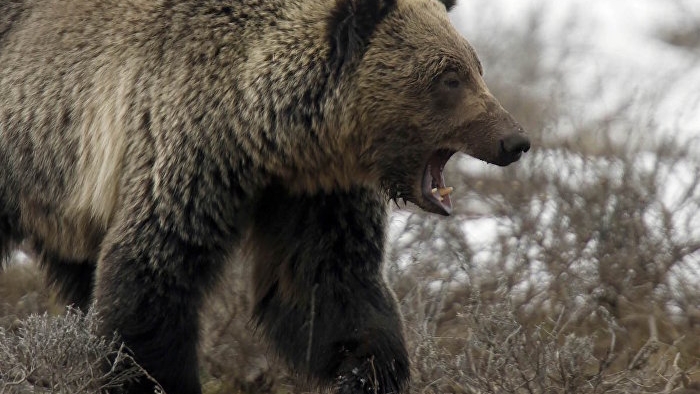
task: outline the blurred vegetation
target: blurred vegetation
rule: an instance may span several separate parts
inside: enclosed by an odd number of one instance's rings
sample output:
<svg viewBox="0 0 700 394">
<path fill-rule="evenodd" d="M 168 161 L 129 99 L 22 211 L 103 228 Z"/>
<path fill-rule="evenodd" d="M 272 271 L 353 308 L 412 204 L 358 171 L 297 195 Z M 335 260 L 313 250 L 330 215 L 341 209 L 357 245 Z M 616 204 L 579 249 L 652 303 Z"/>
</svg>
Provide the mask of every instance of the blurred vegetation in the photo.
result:
<svg viewBox="0 0 700 394">
<path fill-rule="evenodd" d="M 451 160 L 445 177 L 454 188 L 454 215 L 443 219 L 409 207 L 393 211 L 386 275 L 397 294 L 405 319 L 413 370 L 412 393 L 700 393 L 700 253 L 700 182 L 700 160 L 695 140 L 674 138 L 674 130 L 666 130 L 648 115 L 657 103 L 636 97 L 596 118 L 584 117 L 580 109 L 587 104 L 569 95 L 562 69 L 542 63 L 543 42 L 538 27 L 541 16 L 533 13 L 520 31 L 489 31 L 471 39 L 481 56 L 492 92 L 532 134 L 534 148 L 520 164 L 495 169 L 464 156 Z M 52 360 L 60 355 L 61 343 L 80 344 L 82 349 L 104 353 L 75 356 L 93 362 L 114 351 L 114 340 L 93 337 L 94 316 L 70 313 L 52 317 L 63 309 L 44 285 L 40 273 L 30 264 L 9 264 L 0 279 L 0 393 L 31 392 L 72 392 L 53 378 L 61 367 L 49 372 L 45 367 L 71 364 Z M 203 315 L 202 372 L 205 393 L 310 393 L 304 382 L 289 373 L 251 326 L 247 266 L 233 263 L 218 289 L 209 299 Z M 680 47 L 697 47 L 697 28 L 685 23 L 661 33 L 659 38 Z M 97 393 L 106 383 L 101 377 L 83 376 L 79 386 Z M 38 362 L 44 366 L 33 369 L 29 379 L 14 371 L 25 371 Z M 59 330 L 62 339 L 41 342 L 32 338 L 50 338 Z M 27 343 L 34 343 L 30 355 L 22 359 Z"/>
<path fill-rule="evenodd" d="M 690 4 L 691 0 L 675 0 L 671 3 L 679 10 L 678 14 L 684 17 L 680 20 L 674 28 L 667 28 L 661 32 L 661 39 L 672 45 L 692 51 L 697 55 L 700 48 L 700 19 L 691 11 L 692 7 Z"/>
</svg>

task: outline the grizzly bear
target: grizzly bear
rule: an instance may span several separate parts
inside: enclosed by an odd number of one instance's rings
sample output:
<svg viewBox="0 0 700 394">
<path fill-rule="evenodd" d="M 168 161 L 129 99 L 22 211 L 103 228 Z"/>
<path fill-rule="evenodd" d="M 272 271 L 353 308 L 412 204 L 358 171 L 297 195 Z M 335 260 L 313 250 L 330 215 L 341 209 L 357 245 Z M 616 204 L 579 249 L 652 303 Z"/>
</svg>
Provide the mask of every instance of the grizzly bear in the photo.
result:
<svg viewBox="0 0 700 394">
<path fill-rule="evenodd" d="M 452 208 L 451 190 L 443 179 L 443 166 L 458 151 L 503 167 L 519 159 L 531 146 L 523 130 L 489 92 L 482 78 L 482 67 L 471 45 L 452 27 L 447 14 L 453 0 L 6 0 L 0 3 L 0 253 L 7 254 L 22 240 L 35 246 L 48 279 L 67 301 L 84 308 L 93 303 L 103 317 L 102 332 L 119 334 L 141 365 L 170 393 L 201 393 L 197 366 L 198 316 L 204 298 L 235 251 L 244 247 L 252 253 L 255 321 L 276 350 L 293 369 L 337 393 L 400 393 L 408 386 L 409 364 L 398 306 L 382 275 L 388 202 L 400 198 L 430 212 L 448 215 Z M 153 393 L 153 383 L 143 379 L 124 389 L 128 393 Z"/>
</svg>

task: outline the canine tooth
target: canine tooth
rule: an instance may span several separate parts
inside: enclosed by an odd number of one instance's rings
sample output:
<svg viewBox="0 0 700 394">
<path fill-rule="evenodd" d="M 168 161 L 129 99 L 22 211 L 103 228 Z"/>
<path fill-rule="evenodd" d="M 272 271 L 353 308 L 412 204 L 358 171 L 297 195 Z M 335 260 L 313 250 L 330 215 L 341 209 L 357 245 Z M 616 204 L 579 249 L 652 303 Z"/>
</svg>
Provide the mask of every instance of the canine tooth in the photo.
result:
<svg viewBox="0 0 700 394">
<path fill-rule="evenodd" d="M 431 191 L 432 194 L 436 194 L 438 192 L 438 188 L 433 188 Z"/>
<path fill-rule="evenodd" d="M 445 187 L 440 189 L 436 191 L 438 191 L 441 197 L 447 195 L 451 194 L 454 189 L 452 188 L 454 187 Z"/>
</svg>

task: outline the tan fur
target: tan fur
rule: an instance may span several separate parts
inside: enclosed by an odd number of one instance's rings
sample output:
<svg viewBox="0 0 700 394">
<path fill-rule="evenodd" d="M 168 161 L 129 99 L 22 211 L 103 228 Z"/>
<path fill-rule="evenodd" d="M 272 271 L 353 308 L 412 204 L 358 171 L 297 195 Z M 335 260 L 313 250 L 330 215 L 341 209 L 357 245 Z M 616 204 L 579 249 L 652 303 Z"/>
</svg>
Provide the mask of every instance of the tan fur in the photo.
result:
<svg viewBox="0 0 700 394">
<path fill-rule="evenodd" d="M 128 105 L 125 88 L 128 78 L 111 69 L 101 69 L 94 77 L 95 90 L 93 94 L 94 100 L 82 115 L 79 134 L 81 138 L 78 156 L 77 171 L 81 175 L 74 186 L 66 207 L 67 215 L 85 216 L 92 219 L 104 228 L 108 227 L 118 198 L 119 184 L 126 143 L 126 132 L 120 127 L 125 122 Z"/>
<path fill-rule="evenodd" d="M 86 261 L 94 261 L 99 251 L 99 246 L 104 235 L 104 226 L 96 223 L 92 217 L 80 214 L 66 215 L 52 211 L 33 199 L 29 196 L 24 196 L 21 200 L 20 210 L 21 214 L 20 222 L 24 228 L 32 229 L 33 241 L 40 242 L 41 250 L 49 253 L 55 257 L 77 262 Z"/>
</svg>

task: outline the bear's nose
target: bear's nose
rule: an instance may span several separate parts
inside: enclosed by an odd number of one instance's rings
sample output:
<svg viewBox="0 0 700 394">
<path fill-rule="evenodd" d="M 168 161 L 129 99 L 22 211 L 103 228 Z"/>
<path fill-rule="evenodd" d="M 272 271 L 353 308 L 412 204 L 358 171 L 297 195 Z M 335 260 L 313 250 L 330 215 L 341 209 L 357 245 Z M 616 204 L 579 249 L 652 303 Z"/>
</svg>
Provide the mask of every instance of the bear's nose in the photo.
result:
<svg viewBox="0 0 700 394">
<path fill-rule="evenodd" d="M 530 140 L 522 134 L 518 133 L 513 133 L 500 140 L 500 157 L 501 163 L 498 165 L 507 165 L 520 159 L 522 153 L 527 152 L 530 148 Z"/>
<path fill-rule="evenodd" d="M 530 148 L 530 142 L 528 138 L 523 135 L 518 133 L 519 134 L 512 134 L 506 137 L 501 140 L 501 147 L 502 153 L 505 153 L 507 155 L 512 155 L 516 156 L 522 153 L 527 152 Z"/>
</svg>

